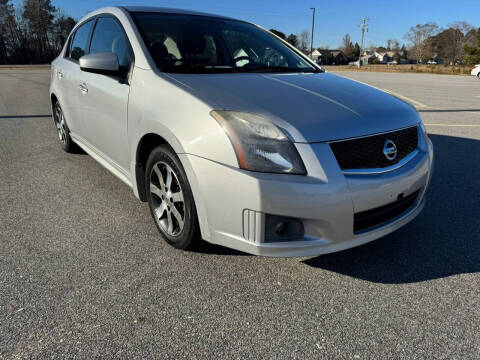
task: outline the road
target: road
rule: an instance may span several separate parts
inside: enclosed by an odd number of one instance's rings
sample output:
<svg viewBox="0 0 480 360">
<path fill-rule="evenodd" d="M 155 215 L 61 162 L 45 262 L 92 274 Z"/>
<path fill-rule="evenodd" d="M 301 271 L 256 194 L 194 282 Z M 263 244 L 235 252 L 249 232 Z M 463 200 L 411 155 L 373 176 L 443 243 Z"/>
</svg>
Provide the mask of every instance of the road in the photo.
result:
<svg viewBox="0 0 480 360">
<path fill-rule="evenodd" d="M 407 358 L 442 359 L 479 359 L 480 350 L 480 82 L 476 78 L 434 75 L 363 73 L 340 73 L 410 99 L 419 109 L 435 146 L 436 168 L 424 212 L 409 225 L 382 239 L 358 248 L 315 258 L 280 259 L 249 256 L 216 246 L 205 246 L 197 252 L 181 252 L 166 245 L 160 238 L 150 216 L 147 205 L 136 200 L 129 188 L 85 154 L 65 154 L 60 148 L 50 113 L 48 98 L 48 70 L 0 70 L 0 331 L 0 358 L 147 358 L 300 358 L 381 359 Z"/>
</svg>

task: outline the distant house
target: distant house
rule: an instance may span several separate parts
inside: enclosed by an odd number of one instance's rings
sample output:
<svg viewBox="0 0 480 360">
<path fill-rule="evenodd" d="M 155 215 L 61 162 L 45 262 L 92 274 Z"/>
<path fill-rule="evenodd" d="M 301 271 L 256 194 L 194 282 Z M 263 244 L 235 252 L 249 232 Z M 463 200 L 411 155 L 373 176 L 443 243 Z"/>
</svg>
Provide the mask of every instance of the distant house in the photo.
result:
<svg viewBox="0 0 480 360">
<path fill-rule="evenodd" d="M 331 51 L 334 61 L 334 64 L 339 65 L 344 65 L 348 64 L 349 60 L 347 56 L 340 50 L 335 50 Z"/>
<path fill-rule="evenodd" d="M 389 51 L 385 52 L 375 52 L 374 54 L 376 58 L 377 59 L 378 59 L 380 63 L 385 64 L 390 62 L 394 60 L 395 52 L 393 51 Z"/>
<path fill-rule="evenodd" d="M 315 49 L 310 53 L 308 55 L 313 61 L 318 62 L 318 60 L 321 56 L 322 55 L 320 51 L 317 49 Z"/>
<path fill-rule="evenodd" d="M 360 58 L 362 65 L 369 64 L 373 64 L 373 62 L 376 57 L 372 54 L 364 53 Z"/>
<path fill-rule="evenodd" d="M 320 56 L 318 57 L 316 61 L 321 64 L 324 65 L 344 65 L 348 64 L 349 60 L 344 53 L 340 50 L 318 49 Z"/>
<path fill-rule="evenodd" d="M 427 62 L 427 64 L 443 64 L 443 61 L 438 54 L 434 54 Z"/>
<path fill-rule="evenodd" d="M 364 51 L 361 57 L 362 64 L 373 64 L 377 63 L 382 64 L 403 64 L 407 63 L 407 59 L 405 57 L 405 51 Z"/>
</svg>

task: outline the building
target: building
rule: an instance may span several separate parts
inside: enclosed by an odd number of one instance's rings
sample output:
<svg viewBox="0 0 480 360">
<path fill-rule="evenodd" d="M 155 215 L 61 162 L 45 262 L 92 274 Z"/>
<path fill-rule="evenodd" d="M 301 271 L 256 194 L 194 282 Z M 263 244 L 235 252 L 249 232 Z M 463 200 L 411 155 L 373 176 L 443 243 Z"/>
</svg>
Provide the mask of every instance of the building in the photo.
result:
<svg viewBox="0 0 480 360">
<path fill-rule="evenodd" d="M 344 65 L 348 64 L 349 60 L 341 50 L 318 49 L 317 51 L 318 51 L 320 55 L 318 57 L 315 61 L 320 64 L 325 65 Z"/>
<path fill-rule="evenodd" d="M 315 49 L 310 53 L 308 55 L 313 61 L 318 62 L 318 60 L 321 56 L 322 55 L 320 51 L 317 49 Z"/>
</svg>

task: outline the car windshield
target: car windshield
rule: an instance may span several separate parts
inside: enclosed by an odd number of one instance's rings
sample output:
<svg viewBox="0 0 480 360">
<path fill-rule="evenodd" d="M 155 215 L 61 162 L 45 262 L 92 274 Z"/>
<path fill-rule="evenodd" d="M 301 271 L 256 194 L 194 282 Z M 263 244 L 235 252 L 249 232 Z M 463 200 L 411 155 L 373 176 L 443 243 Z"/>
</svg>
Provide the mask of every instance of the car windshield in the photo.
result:
<svg viewBox="0 0 480 360">
<path fill-rule="evenodd" d="M 196 15 L 138 12 L 133 12 L 132 16 L 156 64 L 161 71 L 180 73 L 193 73 L 266 72 L 320 72 L 320 70 L 310 64 L 294 51 L 266 31 L 246 22 Z"/>
</svg>

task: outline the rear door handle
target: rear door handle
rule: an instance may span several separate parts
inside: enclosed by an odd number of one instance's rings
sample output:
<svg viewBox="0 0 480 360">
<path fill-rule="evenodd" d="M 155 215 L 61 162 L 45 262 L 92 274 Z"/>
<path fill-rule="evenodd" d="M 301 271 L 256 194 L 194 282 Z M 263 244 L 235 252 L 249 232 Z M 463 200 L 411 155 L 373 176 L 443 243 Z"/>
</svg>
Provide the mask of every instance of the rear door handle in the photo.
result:
<svg viewBox="0 0 480 360">
<path fill-rule="evenodd" d="M 63 79 L 64 75 L 61 71 L 57 71 L 57 76 L 59 80 Z"/>
<path fill-rule="evenodd" d="M 88 93 L 88 89 L 85 84 L 80 84 L 79 87 L 80 91 L 84 94 Z"/>
</svg>

